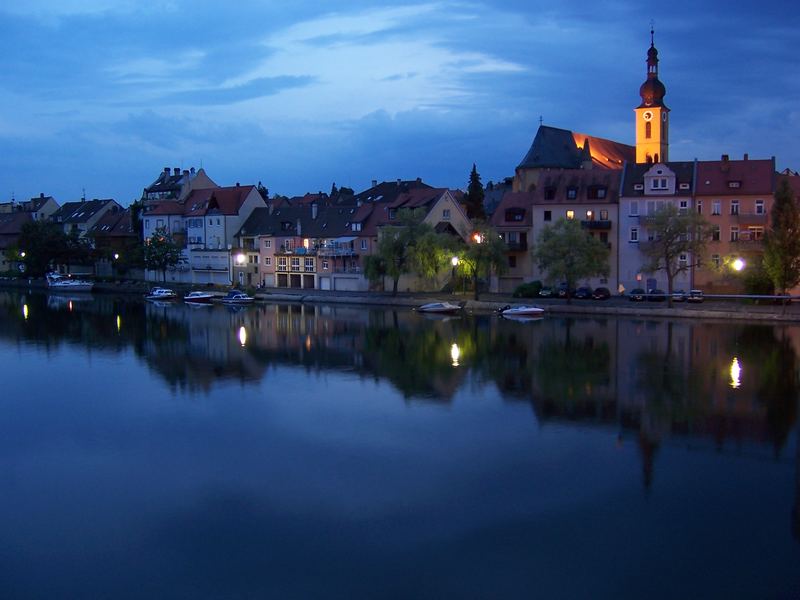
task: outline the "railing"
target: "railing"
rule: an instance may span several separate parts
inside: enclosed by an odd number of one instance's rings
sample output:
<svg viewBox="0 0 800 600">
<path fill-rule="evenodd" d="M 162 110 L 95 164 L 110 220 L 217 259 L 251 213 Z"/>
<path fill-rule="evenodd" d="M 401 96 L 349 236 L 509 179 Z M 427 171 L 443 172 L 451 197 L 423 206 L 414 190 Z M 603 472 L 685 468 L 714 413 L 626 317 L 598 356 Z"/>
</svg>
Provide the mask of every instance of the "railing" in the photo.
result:
<svg viewBox="0 0 800 600">
<path fill-rule="evenodd" d="M 347 246 L 333 245 L 322 245 L 316 248 L 316 251 L 319 256 L 347 256 L 356 254 L 356 250 L 348 245 Z"/>
<path fill-rule="evenodd" d="M 589 221 L 581 221 L 581 227 L 584 227 L 586 229 L 611 229 L 611 221 L 598 221 L 593 220 Z"/>
<path fill-rule="evenodd" d="M 509 251 L 527 251 L 528 247 L 527 241 L 507 241 L 506 244 Z"/>
<path fill-rule="evenodd" d="M 745 213 L 741 212 L 737 215 L 733 215 L 739 223 L 747 223 L 766 224 L 768 219 L 768 213 Z"/>
</svg>

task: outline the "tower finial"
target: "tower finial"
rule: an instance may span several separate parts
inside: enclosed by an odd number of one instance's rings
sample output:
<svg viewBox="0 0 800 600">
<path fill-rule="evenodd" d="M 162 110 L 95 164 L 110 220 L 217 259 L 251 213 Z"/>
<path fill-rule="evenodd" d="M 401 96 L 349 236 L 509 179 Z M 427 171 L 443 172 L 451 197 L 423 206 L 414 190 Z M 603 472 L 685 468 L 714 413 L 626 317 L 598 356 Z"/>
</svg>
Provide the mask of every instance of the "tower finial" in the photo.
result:
<svg viewBox="0 0 800 600">
<path fill-rule="evenodd" d="M 651 42 L 651 47 L 655 46 L 654 45 L 654 22 L 651 18 L 650 24 Z"/>
</svg>

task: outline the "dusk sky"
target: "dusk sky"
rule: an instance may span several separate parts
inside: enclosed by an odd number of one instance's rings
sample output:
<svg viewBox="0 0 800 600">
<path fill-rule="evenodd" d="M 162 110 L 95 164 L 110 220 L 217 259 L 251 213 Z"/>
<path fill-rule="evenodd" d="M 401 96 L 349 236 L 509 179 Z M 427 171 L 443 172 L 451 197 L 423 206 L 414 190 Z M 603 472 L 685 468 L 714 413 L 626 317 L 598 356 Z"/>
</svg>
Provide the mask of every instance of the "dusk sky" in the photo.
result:
<svg viewBox="0 0 800 600">
<path fill-rule="evenodd" d="M 796 4 L 787 2 L 642 2 L 566 3 L 529 0 L 395 4 L 362 0 L 222 3 L 203 0 L 28 0 L 0 5 L 0 201 L 26 199 L 44 192 L 62 203 L 81 198 L 113 198 L 127 206 L 166 167 L 201 167 L 220 185 L 263 183 L 273 193 L 294 195 L 330 189 L 332 183 L 362 191 L 371 181 L 420 178 L 433 185 L 465 189 L 473 161 L 485 182 L 511 176 L 531 144 L 539 122 L 632 144 L 639 85 L 646 79 L 645 61 L 652 19 L 671 116 L 671 160 L 707 159 L 775 156 L 777 168 L 800 169 L 800 88 Z"/>
</svg>

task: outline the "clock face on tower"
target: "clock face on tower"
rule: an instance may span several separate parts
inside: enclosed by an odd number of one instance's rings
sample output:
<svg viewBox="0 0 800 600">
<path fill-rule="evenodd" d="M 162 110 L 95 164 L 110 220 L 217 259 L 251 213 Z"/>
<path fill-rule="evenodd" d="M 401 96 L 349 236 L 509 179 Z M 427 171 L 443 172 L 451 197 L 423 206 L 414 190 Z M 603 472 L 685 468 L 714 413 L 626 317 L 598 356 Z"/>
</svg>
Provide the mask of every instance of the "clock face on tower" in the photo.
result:
<svg viewBox="0 0 800 600">
<path fill-rule="evenodd" d="M 653 117 L 653 113 L 650 111 L 645 111 L 643 114 L 643 119 L 646 121 L 650 121 Z"/>
<path fill-rule="evenodd" d="M 662 121 L 666 122 L 667 120 L 667 113 L 665 112 L 663 113 L 662 114 Z"/>
</svg>

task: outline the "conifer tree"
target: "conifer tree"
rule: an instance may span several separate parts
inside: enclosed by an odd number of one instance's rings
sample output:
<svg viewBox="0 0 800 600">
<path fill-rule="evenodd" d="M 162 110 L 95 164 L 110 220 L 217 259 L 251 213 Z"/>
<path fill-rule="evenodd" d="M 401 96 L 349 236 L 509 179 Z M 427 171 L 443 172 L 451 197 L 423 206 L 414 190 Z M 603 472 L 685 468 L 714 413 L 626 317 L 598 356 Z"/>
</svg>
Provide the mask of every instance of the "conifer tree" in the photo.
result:
<svg viewBox="0 0 800 600">
<path fill-rule="evenodd" d="M 486 218 L 484 207 L 484 190 L 481 182 L 480 175 L 477 171 L 475 163 L 473 163 L 467 191 L 465 195 L 465 202 L 467 210 L 467 215 L 469 219 L 484 221 Z"/>
</svg>

